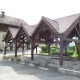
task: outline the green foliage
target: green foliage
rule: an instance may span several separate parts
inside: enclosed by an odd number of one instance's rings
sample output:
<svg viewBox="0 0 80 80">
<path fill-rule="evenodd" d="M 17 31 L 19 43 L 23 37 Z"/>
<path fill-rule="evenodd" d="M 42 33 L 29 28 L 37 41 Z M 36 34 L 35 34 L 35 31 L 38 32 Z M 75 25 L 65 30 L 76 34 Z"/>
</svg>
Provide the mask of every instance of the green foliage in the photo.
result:
<svg viewBox="0 0 80 80">
<path fill-rule="evenodd" d="M 67 49 L 67 56 L 74 57 L 74 58 L 78 57 L 76 46 L 69 46 Z M 60 51 L 58 50 L 56 50 L 56 46 L 50 46 L 50 54 L 53 55 L 60 55 Z M 41 54 L 49 55 L 48 54 L 48 50 L 46 46 L 46 45 L 43 44 L 39 47 L 41 48 L 40 53 Z M 65 54 L 65 49 L 63 52 L 64 56 Z"/>
<path fill-rule="evenodd" d="M 38 52 L 43 53 L 48 53 L 48 49 L 46 45 L 42 44 L 43 45 L 40 45 L 41 50 Z M 54 54 L 56 50 L 56 46 L 50 46 L 50 51 L 51 55 L 53 52 Z"/>
<path fill-rule="evenodd" d="M 58 50 L 54 50 L 56 51 L 51 51 L 50 54 L 55 55 L 59 55 L 60 53 L 60 51 Z"/>
<path fill-rule="evenodd" d="M 50 46 L 50 51 L 55 51 L 56 50 L 56 46 Z"/>
<path fill-rule="evenodd" d="M 75 52 L 75 46 L 70 46 L 69 45 L 68 50 L 74 50 Z"/>
<path fill-rule="evenodd" d="M 69 46 L 67 51 L 67 55 L 75 58 L 78 57 L 77 50 L 76 46 Z"/>
<path fill-rule="evenodd" d="M 40 53 L 48 53 L 48 51 L 46 45 L 42 45 L 40 46 L 41 50 Z"/>
<path fill-rule="evenodd" d="M 74 51 L 75 50 L 68 50 L 67 53 L 68 56 L 73 55 Z"/>
</svg>

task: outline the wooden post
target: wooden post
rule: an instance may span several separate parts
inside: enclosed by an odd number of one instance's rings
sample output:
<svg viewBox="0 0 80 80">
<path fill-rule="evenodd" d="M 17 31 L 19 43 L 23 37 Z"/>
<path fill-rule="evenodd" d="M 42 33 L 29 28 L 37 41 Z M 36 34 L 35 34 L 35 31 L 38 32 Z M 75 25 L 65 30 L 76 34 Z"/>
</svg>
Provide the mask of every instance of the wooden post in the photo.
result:
<svg viewBox="0 0 80 80">
<path fill-rule="evenodd" d="M 60 40 L 60 64 L 62 67 L 63 63 L 63 35 L 61 33 Z"/>
<path fill-rule="evenodd" d="M 34 52 L 33 54 L 34 49 L 33 46 L 34 48 L 33 42 L 33 38 L 31 41 L 31 60 L 34 60 Z"/>
<path fill-rule="evenodd" d="M 67 56 L 67 46 L 65 49 L 65 56 Z"/>
<path fill-rule="evenodd" d="M 7 48 L 5 44 L 7 43 L 5 42 L 4 41 L 3 48 L 3 55 L 6 55 L 6 48 Z"/>
<path fill-rule="evenodd" d="M 48 54 L 50 54 L 50 44 L 47 45 L 48 50 Z"/>
<path fill-rule="evenodd" d="M 79 47 L 79 43 L 76 43 L 75 41 L 75 45 L 77 49 L 78 59 L 79 61 L 79 51 L 80 51 Z"/>
<path fill-rule="evenodd" d="M 4 55 L 6 55 L 6 46 L 4 46 Z"/>
<path fill-rule="evenodd" d="M 17 44 L 15 39 L 15 57 L 17 57 Z"/>
<path fill-rule="evenodd" d="M 24 47 L 22 47 L 22 53 L 24 56 Z"/>
<path fill-rule="evenodd" d="M 78 58 L 79 61 L 80 59 L 80 49 L 79 49 Z M 79 21 L 79 36 L 80 34 L 80 19 Z M 80 42 L 79 43 L 79 48 L 80 48 Z M 79 39 L 80 40 L 80 36 Z"/>
<path fill-rule="evenodd" d="M 10 50 L 11 51 L 13 51 L 13 45 L 11 43 Z"/>
<path fill-rule="evenodd" d="M 37 45 L 36 47 L 36 55 L 37 53 Z"/>
<path fill-rule="evenodd" d="M 33 38 L 31 41 L 31 60 L 34 60 L 34 56 L 33 51 L 34 51 L 33 46 L 34 48 L 33 42 Z"/>
<path fill-rule="evenodd" d="M 26 49 L 28 49 L 28 45 L 27 44 Z"/>
<path fill-rule="evenodd" d="M 23 47 L 22 45 L 22 53 L 24 56 L 24 37 L 23 35 L 22 43 Z"/>
</svg>

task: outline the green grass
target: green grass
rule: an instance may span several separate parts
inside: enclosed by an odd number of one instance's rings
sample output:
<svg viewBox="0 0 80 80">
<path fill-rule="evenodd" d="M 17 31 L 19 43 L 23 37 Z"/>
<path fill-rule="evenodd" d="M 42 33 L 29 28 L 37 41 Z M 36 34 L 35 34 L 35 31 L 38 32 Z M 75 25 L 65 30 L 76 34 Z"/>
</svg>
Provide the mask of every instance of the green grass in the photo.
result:
<svg viewBox="0 0 80 80">
<path fill-rule="evenodd" d="M 44 55 L 50 55 L 47 53 L 39 53 L 37 54 Z"/>
</svg>

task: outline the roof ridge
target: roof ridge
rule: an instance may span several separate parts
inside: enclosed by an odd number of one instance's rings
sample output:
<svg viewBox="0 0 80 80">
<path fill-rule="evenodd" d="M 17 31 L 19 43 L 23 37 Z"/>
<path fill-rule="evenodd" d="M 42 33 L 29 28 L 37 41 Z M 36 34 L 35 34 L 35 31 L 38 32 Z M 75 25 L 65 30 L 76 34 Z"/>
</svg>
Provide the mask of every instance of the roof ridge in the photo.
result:
<svg viewBox="0 0 80 80">
<path fill-rule="evenodd" d="M 53 20 L 55 20 L 60 19 L 73 16 L 78 15 L 80 15 L 80 13 L 76 13 L 78 14 L 74 14 L 67 16 L 61 17 Z"/>
<path fill-rule="evenodd" d="M 25 21 L 22 19 L 10 16 L 5 15 L 4 17 L 1 17 L 1 13 L 0 16 L 0 23 L 3 24 L 14 26 L 16 26 L 20 27 L 21 23 L 23 24 L 27 24 L 26 21 Z"/>
<path fill-rule="evenodd" d="M 61 33 L 62 30 L 64 32 L 63 30 L 67 30 L 69 27 L 66 27 L 72 25 L 76 21 L 76 19 L 78 19 L 80 17 L 80 13 L 77 14 L 73 14 L 73 15 L 65 16 L 66 17 L 58 18 L 58 19 L 55 19 L 59 23 L 59 33 Z M 63 28 L 62 26 L 64 26 Z M 65 29 L 64 29 L 65 28 Z M 63 30 L 62 29 L 63 29 Z"/>
<path fill-rule="evenodd" d="M 49 20 L 53 22 L 57 23 L 57 26 L 56 27 L 55 26 L 53 28 L 55 28 L 56 31 L 59 32 L 59 22 L 56 21 L 52 19 L 42 16 L 42 18 L 46 19 L 53 26 L 49 21 Z M 57 29 L 56 29 L 57 28 Z"/>
</svg>

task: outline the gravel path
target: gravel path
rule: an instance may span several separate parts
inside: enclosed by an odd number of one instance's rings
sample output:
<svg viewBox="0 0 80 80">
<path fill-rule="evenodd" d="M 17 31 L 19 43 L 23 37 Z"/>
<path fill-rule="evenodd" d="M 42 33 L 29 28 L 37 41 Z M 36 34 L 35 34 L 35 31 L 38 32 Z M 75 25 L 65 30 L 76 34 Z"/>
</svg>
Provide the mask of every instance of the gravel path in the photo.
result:
<svg viewBox="0 0 80 80">
<path fill-rule="evenodd" d="M 78 77 L 66 75 L 61 74 L 53 70 L 44 70 L 33 67 L 27 66 L 29 65 L 25 65 L 18 63 L 16 63 L 12 61 L 6 60 L 8 61 L 2 60 L 0 60 L 0 80 L 80 80 L 80 77 Z"/>
</svg>

